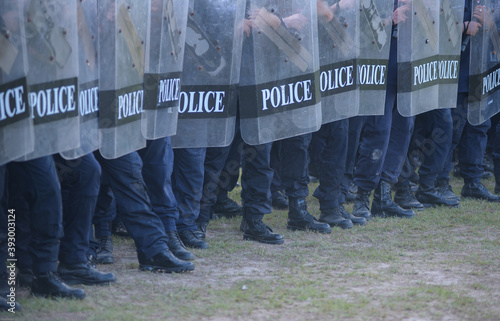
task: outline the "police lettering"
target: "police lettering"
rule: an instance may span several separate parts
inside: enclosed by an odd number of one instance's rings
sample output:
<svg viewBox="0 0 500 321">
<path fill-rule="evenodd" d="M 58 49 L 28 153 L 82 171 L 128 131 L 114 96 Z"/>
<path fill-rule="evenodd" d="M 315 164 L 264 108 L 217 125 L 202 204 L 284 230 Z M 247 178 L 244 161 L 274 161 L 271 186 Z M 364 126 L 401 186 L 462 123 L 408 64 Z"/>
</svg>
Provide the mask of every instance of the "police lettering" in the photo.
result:
<svg viewBox="0 0 500 321">
<path fill-rule="evenodd" d="M 387 66 L 383 65 L 359 65 L 358 68 L 359 80 L 361 85 L 384 85 L 386 77 L 385 76 Z"/>
<path fill-rule="evenodd" d="M 440 61 L 434 61 L 414 66 L 413 75 L 414 80 L 413 85 L 415 86 L 438 80 L 439 79 L 458 79 L 458 68 L 459 60 L 442 60 Z"/>
<path fill-rule="evenodd" d="M 265 89 L 261 90 L 262 94 L 262 110 L 267 110 L 268 106 L 267 103 L 270 102 L 273 108 L 276 108 L 296 103 L 300 103 L 304 101 L 308 101 L 312 99 L 312 94 L 310 88 L 311 84 L 311 80 L 307 80 L 294 83 L 292 83 L 278 87 L 274 87 L 271 89 Z"/>
<path fill-rule="evenodd" d="M 439 62 L 439 79 L 458 79 L 459 60 L 442 60 L 440 61 Z"/>
<path fill-rule="evenodd" d="M 23 114 L 26 110 L 26 105 L 23 100 L 24 86 L 19 86 L 13 89 L 9 89 L 4 92 L 0 92 L 0 122 L 7 118 L 11 118 L 17 115 Z"/>
<path fill-rule="evenodd" d="M 118 120 L 123 119 L 131 116 L 136 115 L 141 113 L 143 109 L 143 104 L 144 90 L 139 90 L 137 91 L 118 96 Z"/>
<path fill-rule="evenodd" d="M 200 113 L 223 112 L 225 107 L 223 100 L 226 95 L 225 91 L 200 91 L 196 92 L 181 92 L 180 95 L 179 113 Z"/>
<path fill-rule="evenodd" d="M 320 76 L 320 88 L 321 92 L 328 91 L 353 85 L 354 81 L 353 76 L 353 71 L 354 67 L 351 65 L 346 67 L 336 68 L 332 70 L 323 71 Z"/>
<path fill-rule="evenodd" d="M 86 90 L 81 91 L 79 95 L 79 112 L 81 116 L 89 115 L 90 114 L 98 111 L 98 87 L 93 87 L 95 88 L 90 88 Z"/>
<path fill-rule="evenodd" d="M 482 94 L 484 95 L 496 88 L 500 86 L 500 68 L 495 70 L 483 78 L 483 84 L 482 89 L 483 87 Z"/>
<path fill-rule="evenodd" d="M 158 101 L 159 104 L 171 101 L 177 101 L 179 98 L 179 93 L 180 81 L 179 77 L 174 79 L 168 79 L 160 80 L 159 86 Z"/>
<path fill-rule="evenodd" d="M 56 88 L 51 88 L 34 92 L 30 92 L 29 101 L 30 106 L 33 112 L 33 117 L 41 118 L 54 115 L 61 113 L 61 114 L 74 111 L 76 107 L 76 103 L 74 99 L 75 85 L 71 85 L 69 86 L 64 86 Z"/>
</svg>

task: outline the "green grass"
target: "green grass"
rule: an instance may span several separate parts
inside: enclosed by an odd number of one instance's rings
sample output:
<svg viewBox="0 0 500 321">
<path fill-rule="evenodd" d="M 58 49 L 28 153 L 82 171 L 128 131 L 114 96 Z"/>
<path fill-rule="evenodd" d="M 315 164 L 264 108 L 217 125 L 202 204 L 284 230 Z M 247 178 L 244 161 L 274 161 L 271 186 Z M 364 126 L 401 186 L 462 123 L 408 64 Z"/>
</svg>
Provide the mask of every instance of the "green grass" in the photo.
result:
<svg viewBox="0 0 500 321">
<path fill-rule="evenodd" d="M 284 320 L 500 320 L 500 204 L 463 199 L 459 208 L 436 208 L 418 212 L 417 218 L 409 220 L 375 218 L 365 226 L 346 230 L 334 228 L 331 235 L 286 231 L 287 211 L 277 211 L 265 217 L 265 222 L 286 239 L 283 246 L 266 245 L 242 240 L 238 218 L 214 220 L 209 224 L 207 238 L 210 250 L 193 250 L 197 258 L 195 272 L 183 274 L 158 274 L 139 272 L 133 243 L 130 239 L 114 238 L 116 264 L 109 266 L 99 266 L 100 270 L 116 272 L 119 282 L 108 287 L 84 287 L 88 297 L 82 301 L 62 300 L 58 301 L 31 297 L 28 291 L 19 288 L 18 299 L 25 311 L 15 315 L 14 320 Z M 310 196 L 307 201 L 310 213 L 319 216 L 319 205 L 316 199 Z M 460 191 L 461 181 L 454 179 L 452 183 L 455 191 Z M 239 190 L 231 192 L 231 197 L 239 201 Z M 494 181 L 485 181 L 486 185 L 492 190 Z M 2 313 L 0 320 L 14 316 Z M 311 191 L 317 186 L 311 183 Z"/>
</svg>

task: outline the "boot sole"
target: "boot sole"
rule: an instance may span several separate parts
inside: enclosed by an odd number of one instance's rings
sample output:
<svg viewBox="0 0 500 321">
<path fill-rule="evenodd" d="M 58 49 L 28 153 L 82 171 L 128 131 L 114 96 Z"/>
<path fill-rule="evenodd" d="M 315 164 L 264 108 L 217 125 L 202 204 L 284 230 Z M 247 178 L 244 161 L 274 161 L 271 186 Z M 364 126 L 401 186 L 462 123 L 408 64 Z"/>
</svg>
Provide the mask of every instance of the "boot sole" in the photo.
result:
<svg viewBox="0 0 500 321">
<path fill-rule="evenodd" d="M 61 278 L 66 284 L 71 285 L 76 285 L 81 284 L 90 286 L 99 285 L 97 286 L 103 285 L 103 286 L 111 284 L 116 282 L 116 279 L 108 281 L 97 282 L 78 278 L 61 276 Z"/>
<path fill-rule="evenodd" d="M 140 265 L 139 267 L 140 271 L 146 271 L 156 273 L 179 273 L 193 271 L 195 266 L 191 267 L 185 267 L 167 268 L 158 266 L 154 266 Z"/>
<path fill-rule="evenodd" d="M 288 225 L 287 228 L 288 230 L 295 231 L 303 231 L 319 233 L 324 234 L 331 234 L 331 229 L 313 229 L 301 227 L 291 226 Z"/>
<path fill-rule="evenodd" d="M 109 258 L 110 257 L 106 258 L 101 258 L 103 259 L 98 258 L 96 259 L 96 263 L 99 264 L 107 265 L 108 264 L 114 264 L 114 258 Z"/>
<path fill-rule="evenodd" d="M 372 216 L 376 217 L 385 218 L 403 218 L 410 219 L 416 217 L 416 214 L 410 215 L 395 215 L 389 214 L 385 212 L 378 213 L 374 213 L 372 210 Z"/>
<path fill-rule="evenodd" d="M 283 239 L 275 240 L 266 240 L 247 235 L 244 234 L 243 237 L 244 240 L 248 240 L 255 241 L 266 244 L 272 244 L 279 245 L 284 243 L 284 241 Z"/>
</svg>

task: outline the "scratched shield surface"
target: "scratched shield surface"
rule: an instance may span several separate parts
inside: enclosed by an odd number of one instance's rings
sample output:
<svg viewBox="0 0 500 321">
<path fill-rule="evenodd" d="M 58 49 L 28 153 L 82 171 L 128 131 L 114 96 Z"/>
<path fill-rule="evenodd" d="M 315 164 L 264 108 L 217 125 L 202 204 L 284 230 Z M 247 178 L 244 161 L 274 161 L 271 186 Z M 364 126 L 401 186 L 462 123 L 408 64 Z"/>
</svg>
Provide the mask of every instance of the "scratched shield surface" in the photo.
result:
<svg viewBox="0 0 500 321">
<path fill-rule="evenodd" d="M 78 42 L 78 64 L 79 68 L 78 83 L 78 110 L 80 121 L 80 146 L 74 149 L 65 151 L 60 153 L 63 158 L 68 159 L 74 159 L 95 151 L 99 148 L 98 103 L 98 50 L 98 9 L 97 2 L 92 0 L 82 0 L 77 2 Z"/>
<path fill-rule="evenodd" d="M 241 133 L 243 140 L 249 144 L 256 145 L 316 131 L 321 125 L 321 102 L 319 82 L 319 56 L 317 10 L 316 1 L 296 0 L 291 1 L 279 0 L 264 1 L 260 0 L 248 0 L 246 18 L 249 22 L 250 30 L 244 36 L 239 101 Z"/>
<path fill-rule="evenodd" d="M 4 164 L 12 160 L 32 152 L 34 148 L 34 138 L 33 123 L 28 102 L 26 79 L 27 71 L 27 51 L 23 20 L 23 10 L 20 2 L 16 1 L 2 1 L 0 4 L 0 165 Z"/>
<path fill-rule="evenodd" d="M 482 1 L 473 1 L 472 13 L 475 10 L 483 15 L 483 27 L 474 37 L 470 37 L 470 47 L 471 53 L 470 57 L 468 119 L 471 124 L 476 125 L 480 124 L 484 122 L 500 111 L 500 28 L 500 5 L 497 1 L 486 0 Z"/>
<path fill-rule="evenodd" d="M 181 79 L 184 56 L 184 47 L 186 32 L 188 1 L 160 0 L 151 0 L 151 10 L 146 39 L 144 87 L 144 108 L 142 116 L 142 133 L 148 139 L 154 139 L 174 135 L 176 131 Z"/>
<path fill-rule="evenodd" d="M 358 115 L 379 115 L 383 114 L 384 110 L 387 80 L 387 70 L 391 39 L 391 33 L 393 6 L 393 0 L 360 0 L 360 15 L 356 29 L 359 30 L 359 46 L 357 54 L 357 84 L 359 87 L 359 108 Z"/>
<path fill-rule="evenodd" d="M 31 0 L 24 2 L 23 10 L 27 50 L 28 68 L 27 81 L 28 89 L 28 101 L 31 109 L 34 125 L 35 148 L 32 152 L 20 158 L 20 160 L 27 160 L 49 155 L 76 148 L 80 145 L 77 89 L 78 65 L 78 46 L 77 15 L 76 1 L 52 0 Z"/>
<path fill-rule="evenodd" d="M 360 0 L 349 1 L 347 6 L 336 5 L 336 1 L 322 1 L 317 2 L 319 48 L 320 66 L 320 86 L 322 109 L 322 124 L 358 115 L 359 108 L 359 87 L 356 80 L 357 70 L 356 60 L 359 46 L 359 28 L 360 9 Z"/>
<path fill-rule="evenodd" d="M 145 43 L 151 1 L 113 0 L 98 1 L 99 11 L 98 25 L 99 61 L 99 105 L 100 153 L 104 158 L 111 159 L 119 157 L 146 146 L 146 140 L 141 132 L 141 115 L 143 110 L 144 94 L 143 83 L 144 79 Z"/>
<path fill-rule="evenodd" d="M 172 136 L 172 147 L 177 148 L 202 147 L 217 147 L 228 146 L 232 141 L 235 133 L 237 105 L 237 87 L 240 75 L 242 39 L 244 31 L 244 24 L 245 0 L 220 0 L 190 0 L 187 21 L 185 53 L 182 78 L 182 89 L 180 95 L 179 112 L 176 136 Z"/>
</svg>

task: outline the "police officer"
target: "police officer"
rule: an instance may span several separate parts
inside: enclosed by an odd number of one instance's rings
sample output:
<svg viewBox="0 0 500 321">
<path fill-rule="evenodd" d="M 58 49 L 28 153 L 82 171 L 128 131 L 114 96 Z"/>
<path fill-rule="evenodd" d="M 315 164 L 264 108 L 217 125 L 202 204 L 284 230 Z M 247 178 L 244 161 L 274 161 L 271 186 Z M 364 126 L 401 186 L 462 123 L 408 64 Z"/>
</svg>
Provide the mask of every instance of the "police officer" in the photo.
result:
<svg viewBox="0 0 500 321">
<path fill-rule="evenodd" d="M 30 249 L 24 248 L 18 259 L 20 266 L 32 268 L 35 276 L 31 285 L 31 292 L 35 295 L 74 298 L 82 299 L 86 296 L 83 290 L 70 287 L 60 279 L 57 273 L 57 265 L 59 249 L 59 241 L 63 235 L 62 220 L 62 207 L 61 192 L 54 161 L 52 156 L 43 157 L 23 162 L 12 162 L 7 165 L 9 177 L 9 194 L 8 207 L 16 210 L 16 232 L 27 232 L 24 236 L 17 233 L 19 241 L 26 237 L 29 241 Z M 20 244 L 16 244 L 16 251 Z"/>
<path fill-rule="evenodd" d="M 410 218 L 416 216 L 412 209 L 403 209 L 392 200 L 391 191 L 391 185 L 396 182 L 405 160 L 414 124 L 414 117 L 402 117 L 396 108 L 397 85 L 397 40 L 395 36 L 391 38 L 386 97 L 384 115 L 380 116 L 367 116 L 364 122 L 356 162 L 354 176 L 354 183 L 359 187 L 354 206 L 353 215 L 367 218 L 373 215 L 384 217 L 388 216 Z M 396 0 L 393 21 L 393 28 L 400 22 L 404 21 L 405 15 L 400 13 L 407 9 L 403 6 L 398 8 Z M 369 208 L 369 196 L 372 189 L 375 189 L 371 212 Z"/>
<path fill-rule="evenodd" d="M 484 155 L 487 143 L 487 133 L 491 124 L 490 118 L 479 125 L 471 125 L 467 120 L 467 112 L 469 89 L 469 70 L 471 51 L 478 48 L 470 48 L 470 41 L 465 40 L 475 36 L 479 32 L 481 28 L 496 28 L 496 26 L 483 26 L 486 22 L 484 15 L 486 11 L 484 7 L 479 5 L 475 6 L 474 12 L 472 12 L 472 0 L 465 0 L 463 31 L 462 35 L 463 43 L 466 46 L 461 55 L 459 77 L 459 87 L 457 101 L 457 107 L 452 110 L 453 128 L 453 135 L 451 147 L 443 170 L 438 176 L 438 180 L 444 181 L 445 183 L 449 181 L 449 174 L 452 168 L 452 153 L 456 146 L 458 149 L 458 158 L 460 169 L 460 174 L 464 180 L 464 185 L 461 191 L 462 197 L 478 199 L 483 199 L 492 202 L 500 202 L 500 197 L 493 194 L 481 183 L 481 178 L 484 171 L 483 162 Z M 494 23 L 494 20 L 487 23 Z"/>
<path fill-rule="evenodd" d="M 66 160 L 59 155 L 53 155 L 61 183 L 61 190 L 63 209 L 63 218 L 64 234 L 60 244 L 58 273 L 67 284 L 84 284 L 88 285 L 105 284 L 115 282 L 116 278 L 113 273 L 104 273 L 97 270 L 88 262 L 87 253 L 89 249 L 89 238 L 91 227 L 91 222 L 97 201 L 100 179 L 100 167 L 92 154 L 88 154 L 74 160 Z"/>
</svg>

